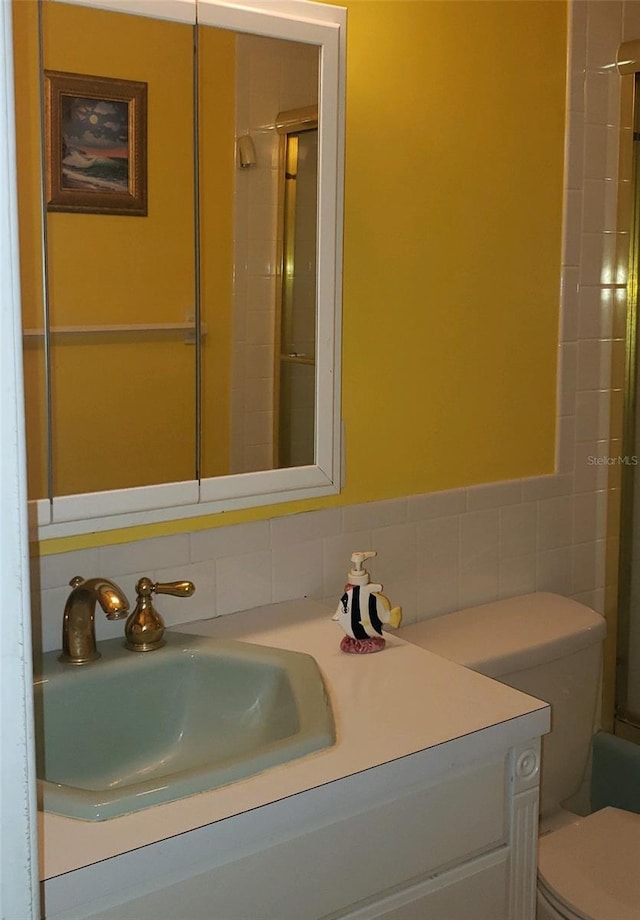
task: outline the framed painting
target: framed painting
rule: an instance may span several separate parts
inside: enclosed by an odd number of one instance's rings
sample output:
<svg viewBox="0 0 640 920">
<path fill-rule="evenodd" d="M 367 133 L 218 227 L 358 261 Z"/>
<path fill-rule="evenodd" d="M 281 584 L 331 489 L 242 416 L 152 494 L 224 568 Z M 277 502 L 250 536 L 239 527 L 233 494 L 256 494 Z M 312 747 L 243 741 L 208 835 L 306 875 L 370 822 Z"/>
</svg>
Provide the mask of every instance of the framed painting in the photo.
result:
<svg viewBox="0 0 640 920">
<path fill-rule="evenodd" d="M 142 82 L 51 71 L 45 71 L 45 170 L 47 210 L 141 216 L 147 216 L 147 84 Z"/>
</svg>

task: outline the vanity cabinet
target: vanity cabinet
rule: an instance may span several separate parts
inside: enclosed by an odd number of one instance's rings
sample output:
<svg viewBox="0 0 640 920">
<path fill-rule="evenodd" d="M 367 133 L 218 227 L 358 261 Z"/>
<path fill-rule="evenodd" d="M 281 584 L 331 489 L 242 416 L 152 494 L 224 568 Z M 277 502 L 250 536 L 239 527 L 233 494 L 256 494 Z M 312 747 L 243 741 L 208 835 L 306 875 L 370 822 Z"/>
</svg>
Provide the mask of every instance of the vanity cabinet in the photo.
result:
<svg viewBox="0 0 640 920">
<path fill-rule="evenodd" d="M 181 625 L 178 630 L 312 653 L 320 667 L 335 718 L 335 745 L 220 788 L 102 822 L 85 822 L 45 813 L 42 820 L 45 920 L 284 920 L 534 920 L 540 738 L 549 728 L 548 705 L 392 636 L 382 654 L 349 656 L 339 650 L 340 637 L 326 607 L 310 600 L 287 601 L 228 617 Z"/>
<path fill-rule="evenodd" d="M 535 740 L 514 748 L 492 751 L 489 737 L 450 741 L 441 752 L 435 773 L 428 752 L 422 752 L 268 806 L 50 880 L 45 887 L 48 919 L 94 917 L 103 920 L 287 920 L 374 920 L 422 920 L 534 920 L 539 744 Z M 474 761 L 467 759 L 470 740 L 488 749 Z M 499 736 L 500 725 L 486 731 Z"/>
</svg>

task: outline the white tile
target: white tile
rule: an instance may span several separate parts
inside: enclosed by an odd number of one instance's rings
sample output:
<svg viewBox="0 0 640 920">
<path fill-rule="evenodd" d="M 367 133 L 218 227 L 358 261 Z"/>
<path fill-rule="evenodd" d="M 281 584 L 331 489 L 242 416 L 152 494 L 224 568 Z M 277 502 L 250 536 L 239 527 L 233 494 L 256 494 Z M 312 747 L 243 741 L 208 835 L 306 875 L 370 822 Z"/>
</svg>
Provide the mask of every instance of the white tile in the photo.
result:
<svg viewBox="0 0 640 920">
<path fill-rule="evenodd" d="M 563 416 L 559 418 L 557 426 L 556 449 L 556 468 L 559 474 L 572 473 L 575 454 L 575 416 Z"/>
<path fill-rule="evenodd" d="M 347 581 L 347 574 L 351 567 L 350 559 L 353 552 L 364 551 L 373 549 L 370 529 L 362 531 L 330 536 L 323 539 L 323 564 L 324 596 L 340 596 Z"/>
<path fill-rule="evenodd" d="M 249 275 L 247 285 L 247 309 L 253 311 L 261 311 L 269 316 L 274 317 L 274 306 L 276 290 L 276 282 L 274 277 L 269 277 Z M 275 323 L 275 318 L 271 321 Z"/>
<path fill-rule="evenodd" d="M 126 574 L 150 571 L 176 565 L 189 564 L 189 534 L 180 534 L 170 536 L 148 539 L 136 542 L 100 547 L 99 556 L 100 575 L 106 577 L 116 577 Z"/>
<path fill-rule="evenodd" d="M 607 390 L 591 390 L 576 393 L 576 428 L 575 432 L 576 442 L 592 441 L 598 439 L 607 434 L 609 427 L 611 391 Z"/>
<path fill-rule="evenodd" d="M 582 114 L 570 110 L 567 114 L 568 124 L 568 133 L 566 157 L 566 167 L 565 188 L 579 191 L 583 186 L 584 162 L 584 126 Z M 581 72 L 578 78 L 582 87 L 583 74 Z"/>
<path fill-rule="evenodd" d="M 522 498 L 522 480 L 517 480 L 476 486 L 467 488 L 467 510 L 471 512 L 499 507 L 519 503 Z"/>
<path fill-rule="evenodd" d="M 189 597 L 177 597 L 169 595 L 155 595 L 154 605 L 163 618 L 167 627 L 196 620 L 207 619 L 216 616 L 216 597 L 215 560 L 190 565 L 186 567 L 167 568 L 153 573 L 154 580 L 158 582 L 185 581 L 192 581 L 195 586 L 195 593 Z"/>
<path fill-rule="evenodd" d="M 622 41 L 627 41 L 637 39 L 640 34 L 640 2 L 637 0 L 625 0 L 623 7 Z"/>
<path fill-rule="evenodd" d="M 593 441 L 576 444 L 576 456 L 574 468 L 575 486 L 576 493 L 583 492 L 590 492 L 608 488 L 610 445 L 608 441 Z"/>
<path fill-rule="evenodd" d="M 598 589 L 596 590 L 573 595 L 573 598 L 577 601 L 591 608 L 603 616 L 605 615 L 605 593 L 604 589 Z"/>
<path fill-rule="evenodd" d="M 536 549 L 537 519 L 537 504 L 532 502 L 499 509 L 499 557 L 503 560 L 517 556 L 535 553 Z"/>
<path fill-rule="evenodd" d="M 272 276 L 276 274 L 277 265 L 276 252 L 276 244 L 275 240 L 269 239 L 249 239 L 247 250 L 247 272 L 249 276 Z"/>
<path fill-rule="evenodd" d="M 580 272 L 581 284 L 590 285 L 607 285 L 617 283 L 616 269 L 617 249 L 617 234 L 612 232 L 604 232 L 602 233 L 584 233 L 582 237 L 582 248 Z"/>
<path fill-rule="evenodd" d="M 245 372 L 247 378 L 259 379 L 263 380 L 271 378 L 273 373 L 273 350 L 271 346 L 255 344 L 247 344 L 244 351 L 245 357 Z"/>
<path fill-rule="evenodd" d="M 218 559 L 216 563 L 216 607 L 218 614 L 222 615 L 271 603 L 272 599 L 272 560 L 270 551 L 261 551 L 243 555 L 234 556 Z"/>
<path fill-rule="evenodd" d="M 531 593 L 536 590 L 536 555 L 526 555 L 509 558 L 500 559 L 499 568 L 498 595 L 500 599 Z"/>
<path fill-rule="evenodd" d="M 619 182 L 628 182 L 633 180 L 633 129 L 631 127 L 620 129 L 619 140 L 619 157 L 617 177 Z M 627 229 L 621 227 L 618 229 Z"/>
<path fill-rule="evenodd" d="M 590 233 L 599 233 L 603 231 L 616 231 L 618 227 L 616 182 L 612 179 L 585 179 L 582 218 L 582 231 Z"/>
<path fill-rule="evenodd" d="M 608 388 L 611 384 L 611 347 L 609 343 L 595 340 L 587 340 L 578 342 L 577 374 L 576 385 L 578 390 L 596 390 Z"/>
<path fill-rule="evenodd" d="M 255 411 L 266 410 L 273 408 L 273 392 L 272 387 L 267 385 L 266 379 L 246 379 L 244 394 L 248 405 L 252 407 Z"/>
<path fill-rule="evenodd" d="M 594 542 L 577 545 L 572 548 L 572 593 L 582 593 L 604 587 L 603 543 Z"/>
<path fill-rule="evenodd" d="M 619 125 L 620 77 L 616 70 L 589 70 L 586 75 L 585 98 L 585 123 L 600 125 Z"/>
<path fill-rule="evenodd" d="M 415 621 L 416 613 L 416 590 L 421 587 L 417 582 L 417 525 L 413 523 L 406 523 L 373 530 L 372 535 L 372 547 L 379 554 L 371 563 L 371 570 L 372 579 L 383 584 L 383 591 L 393 605 L 401 605 L 403 610 L 403 621 L 406 623 Z"/>
<path fill-rule="evenodd" d="M 607 535 L 607 517 L 608 495 L 607 489 L 598 491 L 576 494 L 574 501 L 573 541 L 575 545 L 605 539 Z"/>
<path fill-rule="evenodd" d="M 264 520 L 217 528 L 209 530 L 191 532 L 190 537 L 190 559 L 191 563 L 205 562 L 219 558 L 250 553 L 270 548 L 270 534 L 269 521 Z"/>
<path fill-rule="evenodd" d="M 404 523 L 407 519 L 407 500 L 403 498 L 394 500 L 373 502 L 342 507 L 342 529 L 343 533 L 373 529 L 400 523 Z"/>
<path fill-rule="evenodd" d="M 546 591 L 566 596 L 571 595 L 572 581 L 572 547 L 563 547 L 561 548 L 538 553 L 537 558 L 536 591 Z"/>
<path fill-rule="evenodd" d="M 614 304 L 616 300 L 616 294 L 615 289 L 602 287 L 598 286 L 581 286 L 579 296 L 579 307 L 578 332 L 581 339 L 594 339 L 609 338 L 613 330 L 613 322 Z"/>
<path fill-rule="evenodd" d="M 282 544 L 273 549 L 273 602 L 285 600 L 306 597 L 318 598 L 324 596 L 322 543 L 321 538 L 305 542 L 298 541 L 284 545 Z"/>
<path fill-rule="evenodd" d="M 563 266 L 580 266 L 582 238 L 582 194 L 580 190 L 569 189 L 565 195 L 564 221 L 563 232 Z"/>
<path fill-rule="evenodd" d="M 460 534 L 460 568 L 459 601 L 461 608 L 490 601 L 498 597 L 498 511 L 492 510 L 466 513 L 460 516 L 459 522 Z"/>
<path fill-rule="evenodd" d="M 538 503 L 538 516 L 537 547 L 539 551 L 544 551 L 570 545 L 572 541 L 573 529 L 573 496 L 562 496 L 560 497 L 543 500 Z"/>
<path fill-rule="evenodd" d="M 244 425 L 244 437 L 246 446 L 263 445 L 267 444 L 271 445 L 273 432 L 273 411 L 249 411 L 249 407 L 245 406 Z"/>
<path fill-rule="evenodd" d="M 561 293 L 561 343 L 574 343 L 577 337 L 578 325 L 579 302 L 578 291 L 579 271 L 577 267 L 567 266 L 562 270 Z"/>
<path fill-rule="evenodd" d="M 586 69 L 586 60 L 587 4 L 586 0 L 574 0 L 568 7 L 568 41 L 570 48 L 570 56 L 569 67 L 571 74 L 575 77 L 584 77 Z M 582 84 L 574 80 L 571 85 L 572 91 L 570 98 L 571 109 L 582 111 L 584 106 Z"/>
<path fill-rule="evenodd" d="M 454 489 L 438 492 L 410 496 L 407 501 L 407 517 L 409 521 L 416 521 L 429 520 L 440 517 L 447 517 L 461 513 L 467 510 L 467 489 Z"/>
<path fill-rule="evenodd" d="M 615 340 L 610 343 L 611 353 L 611 374 L 606 386 L 616 389 L 622 389 L 625 384 L 625 370 L 626 344 L 624 340 Z M 600 437 L 605 436 L 608 432 L 608 424 L 601 429 Z"/>
<path fill-rule="evenodd" d="M 44 590 L 50 588 L 68 586 L 71 579 L 78 575 L 84 578 L 100 576 L 109 577 L 108 573 L 99 571 L 99 552 L 97 547 L 46 556 L 41 556 L 32 560 L 32 589 Z"/>
<path fill-rule="evenodd" d="M 570 494 L 574 489 L 573 476 L 570 474 L 557 474 L 555 475 L 533 477 L 523 480 L 523 501 L 528 502 Z"/>
<path fill-rule="evenodd" d="M 587 6 L 587 70 L 609 68 L 615 65 L 617 48 L 621 41 L 622 31 L 622 11 L 623 5 L 621 0 L 592 0 Z"/>
<path fill-rule="evenodd" d="M 499 597 L 498 574 L 498 563 L 497 555 L 491 561 L 487 560 L 482 567 L 477 566 L 467 568 L 460 573 L 459 596 L 459 607 L 463 609 L 495 601 Z"/>
<path fill-rule="evenodd" d="M 577 374 L 578 345 L 574 343 L 564 343 L 559 346 L 558 353 L 558 411 L 560 416 L 575 414 L 575 398 Z"/>
<path fill-rule="evenodd" d="M 458 603 L 459 549 L 458 516 L 440 517 L 417 524 L 417 615 L 419 619 L 438 615 L 457 609 Z"/>
<path fill-rule="evenodd" d="M 275 332 L 274 322 L 273 318 L 267 311 L 260 309 L 249 309 L 247 315 L 247 342 L 250 344 L 263 344 L 273 348 L 273 343 Z"/>
<path fill-rule="evenodd" d="M 336 507 L 322 510 L 284 516 L 271 519 L 270 523 L 271 535 L 271 544 L 273 548 L 293 545 L 302 542 L 320 539 L 339 534 L 341 529 L 341 510 Z M 321 566 L 321 558 L 317 563 Z"/>
</svg>

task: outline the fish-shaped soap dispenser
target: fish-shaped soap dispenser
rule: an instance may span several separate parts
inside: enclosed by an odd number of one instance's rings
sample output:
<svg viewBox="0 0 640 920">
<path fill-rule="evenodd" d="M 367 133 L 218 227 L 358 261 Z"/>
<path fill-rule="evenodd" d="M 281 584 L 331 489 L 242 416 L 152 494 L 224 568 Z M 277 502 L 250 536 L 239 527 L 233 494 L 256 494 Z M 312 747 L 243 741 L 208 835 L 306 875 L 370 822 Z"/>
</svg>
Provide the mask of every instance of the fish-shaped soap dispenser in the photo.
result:
<svg viewBox="0 0 640 920">
<path fill-rule="evenodd" d="M 340 645 L 341 650 L 348 653 L 365 654 L 379 651 L 384 649 L 383 624 L 395 628 L 400 625 L 402 616 L 400 607 L 392 607 L 388 599 L 381 593 L 383 585 L 371 583 L 369 574 L 363 566 L 364 560 L 377 556 L 375 551 L 353 552 L 351 557 L 352 567 L 347 576 L 348 581 L 333 619 L 339 623 L 345 633 Z"/>
</svg>

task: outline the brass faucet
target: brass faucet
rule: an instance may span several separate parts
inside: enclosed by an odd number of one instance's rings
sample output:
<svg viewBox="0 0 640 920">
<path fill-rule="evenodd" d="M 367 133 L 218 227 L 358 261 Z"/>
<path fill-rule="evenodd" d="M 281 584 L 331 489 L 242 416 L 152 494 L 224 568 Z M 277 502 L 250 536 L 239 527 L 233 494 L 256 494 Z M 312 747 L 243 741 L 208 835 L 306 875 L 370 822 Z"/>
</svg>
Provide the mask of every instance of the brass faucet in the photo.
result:
<svg viewBox="0 0 640 920">
<path fill-rule="evenodd" d="M 101 657 L 96 647 L 95 628 L 95 607 L 97 601 L 109 620 L 123 619 L 129 613 L 129 603 L 121 589 L 113 582 L 104 578 L 93 578 L 85 580 L 77 575 L 69 583 L 73 589 L 66 602 L 63 619 L 62 642 L 62 653 L 58 659 L 63 662 L 80 665 L 94 661 Z"/>
</svg>

